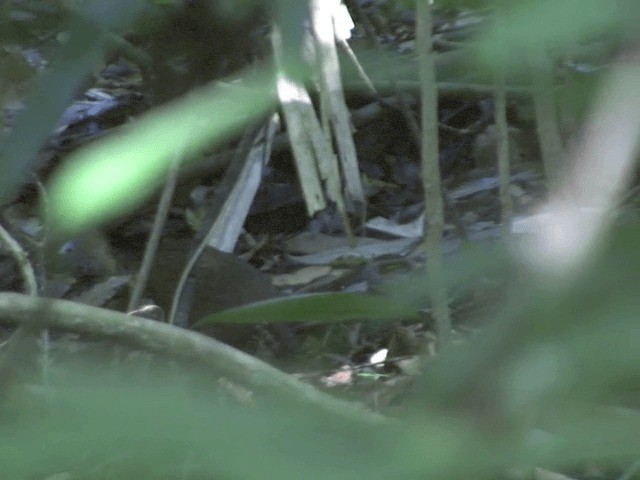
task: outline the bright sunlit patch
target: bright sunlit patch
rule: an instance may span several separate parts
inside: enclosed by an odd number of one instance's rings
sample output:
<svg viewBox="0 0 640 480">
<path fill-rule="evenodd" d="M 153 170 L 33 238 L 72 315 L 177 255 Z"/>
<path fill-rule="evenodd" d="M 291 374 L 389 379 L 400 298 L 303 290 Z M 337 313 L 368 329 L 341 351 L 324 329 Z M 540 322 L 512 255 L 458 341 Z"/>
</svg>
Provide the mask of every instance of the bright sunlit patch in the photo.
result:
<svg viewBox="0 0 640 480">
<path fill-rule="evenodd" d="M 387 360 L 388 350 L 387 348 L 382 348 L 370 356 L 369 360 L 370 364 L 380 364 Z"/>
<path fill-rule="evenodd" d="M 356 27 L 345 4 L 339 1 L 335 8 L 333 16 L 334 20 L 335 35 L 339 40 L 343 40 L 345 41 L 351 38 L 351 32 Z"/>
<path fill-rule="evenodd" d="M 279 76 L 277 83 L 278 94 L 282 102 L 295 103 L 311 104 L 310 99 L 303 86 L 299 83 L 291 80 L 284 76 Z"/>
</svg>

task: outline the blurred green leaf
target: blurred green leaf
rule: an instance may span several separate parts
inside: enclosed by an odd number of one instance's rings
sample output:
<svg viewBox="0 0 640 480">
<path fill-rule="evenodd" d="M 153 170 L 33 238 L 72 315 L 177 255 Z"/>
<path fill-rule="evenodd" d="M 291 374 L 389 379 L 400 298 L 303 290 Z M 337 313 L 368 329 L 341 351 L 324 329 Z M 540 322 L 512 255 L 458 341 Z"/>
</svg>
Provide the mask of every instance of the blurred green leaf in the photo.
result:
<svg viewBox="0 0 640 480">
<path fill-rule="evenodd" d="M 494 71 L 498 67 L 505 67 L 512 74 L 516 71 L 529 68 L 526 62 L 530 48 L 542 48 L 554 53 L 565 53 L 578 44 L 600 37 L 614 37 L 621 32 L 616 29 L 630 17 L 637 17 L 640 12 L 637 6 L 632 8 L 607 8 L 600 0 L 530 0 L 513 2 L 499 13 L 504 16 L 499 23 L 504 29 L 493 28 L 489 26 L 481 37 L 478 61 Z"/>
<path fill-rule="evenodd" d="M 309 322 L 342 322 L 360 320 L 386 320 L 397 318 L 415 317 L 418 311 L 411 305 L 396 303 L 389 297 L 349 293 L 320 293 L 278 298 L 271 300 L 263 301 L 209 315 L 196 322 L 195 327 L 198 328 L 219 322 L 240 323 L 271 322 L 269 323 L 302 321 Z"/>
<path fill-rule="evenodd" d="M 482 445 L 481 439 L 458 421 L 426 414 L 422 417 L 430 429 L 398 423 L 366 424 L 315 411 L 289 398 L 257 398 L 253 406 L 220 399 L 221 393 L 205 384 L 186 386 L 167 375 L 156 375 L 153 379 L 132 374 L 122 367 L 117 374 L 102 365 L 64 366 L 75 374 L 68 377 L 83 380 L 56 389 L 48 402 L 29 408 L 35 397 L 27 393 L 16 400 L 20 405 L 19 412 L 0 424 L 0 460 L 5 478 L 28 478 L 68 471 L 78 478 L 300 478 L 311 479 L 410 478 L 473 472 L 473 468 L 492 469 L 496 456 L 490 454 L 495 445 Z M 469 452 L 466 463 L 459 460 L 460 450 Z"/>
<path fill-rule="evenodd" d="M 162 182 L 172 160 L 177 156 L 188 158 L 225 137 L 248 122 L 266 114 L 275 104 L 272 72 L 263 70 L 239 84 L 220 84 L 204 87 L 153 111 L 121 131 L 72 154 L 50 182 L 50 220 L 54 232 L 64 235 L 71 235 L 91 228 L 131 210 L 149 197 Z"/>
<path fill-rule="evenodd" d="M 336 292 L 290 296 L 267 300 L 219 312 L 200 319 L 195 325 L 201 327 L 219 322 L 239 323 L 308 321 L 313 322 L 344 322 L 360 320 L 369 320 L 380 321 L 415 318 L 419 316 L 419 311 L 428 307 L 428 284 L 425 272 L 421 270 L 381 286 L 378 295 Z M 446 260 L 446 276 L 440 280 L 448 285 L 448 289 L 456 288 L 459 293 L 466 287 L 471 287 L 478 276 L 492 275 L 496 278 L 506 278 L 512 266 L 508 259 L 507 252 L 502 245 L 496 243 L 492 245 L 467 245 Z"/>
</svg>

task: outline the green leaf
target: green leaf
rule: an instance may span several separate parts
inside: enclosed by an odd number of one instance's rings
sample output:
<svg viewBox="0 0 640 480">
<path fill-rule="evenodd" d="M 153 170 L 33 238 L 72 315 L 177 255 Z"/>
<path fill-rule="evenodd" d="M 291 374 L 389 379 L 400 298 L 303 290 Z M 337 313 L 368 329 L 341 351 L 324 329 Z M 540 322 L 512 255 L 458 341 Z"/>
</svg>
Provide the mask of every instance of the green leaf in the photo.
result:
<svg viewBox="0 0 640 480">
<path fill-rule="evenodd" d="M 386 320 L 390 319 L 412 317 L 417 314 L 417 310 L 413 305 L 396 302 L 391 297 L 348 293 L 322 293 L 280 298 L 259 302 L 209 315 L 201 319 L 195 324 L 196 328 L 221 322 L 239 323 L 266 322 L 272 323 L 283 322 L 309 321 L 314 322 L 340 322 L 360 320 Z"/>
<path fill-rule="evenodd" d="M 220 83 L 197 90 L 176 101 L 154 110 L 132 125 L 71 155 L 50 183 L 50 220 L 53 232 L 62 235 L 73 235 L 113 219 L 137 206 L 151 195 L 164 179 L 172 160 L 177 156 L 188 158 L 205 148 L 223 139 L 247 122 L 263 115 L 274 106 L 272 74 L 264 69 L 240 85 Z"/>
</svg>

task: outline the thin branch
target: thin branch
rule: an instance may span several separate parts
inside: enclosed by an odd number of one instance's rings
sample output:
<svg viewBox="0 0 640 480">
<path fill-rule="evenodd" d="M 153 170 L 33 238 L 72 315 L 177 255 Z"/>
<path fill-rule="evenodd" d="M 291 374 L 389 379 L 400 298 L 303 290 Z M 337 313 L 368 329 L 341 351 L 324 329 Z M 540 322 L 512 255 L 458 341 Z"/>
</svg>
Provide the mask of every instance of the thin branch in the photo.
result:
<svg viewBox="0 0 640 480">
<path fill-rule="evenodd" d="M 153 264 L 158 247 L 163 228 L 166 221 L 177 182 L 178 174 L 183 152 L 179 152 L 175 156 L 172 161 L 165 185 L 163 189 L 145 251 L 140 269 L 136 279 L 132 293 L 127 307 L 127 311 L 132 311 L 138 307 L 148 280 Z"/>
<path fill-rule="evenodd" d="M 37 327 L 51 328 L 106 337 L 136 347 L 186 361 L 199 363 L 214 375 L 219 375 L 265 394 L 273 393 L 284 395 L 331 414 L 366 423 L 385 423 L 390 421 L 364 408 L 360 405 L 334 398 L 251 356 L 204 335 L 167 324 L 63 300 L 36 298 L 15 293 L 0 293 L 0 308 L 3 322 L 25 327 Z"/>
<path fill-rule="evenodd" d="M 505 239 L 510 233 L 513 213 L 513 204 L 510 189 L 510 156 L 509 135 L 506 109 L 505 70 L 501 65 L 496 73 L 496 86 L 494 94 L 494 111 L 497 141 L 496 143 L 498 171 L 500 184 L 499 189 L 499 193 L 501 209 L 501 223 L 502 235 Z M 502 47 L 505 48 L 507 44 L 507 39 L 505 38 L 502 43 Z M 503 27 L 502 21 L 495 28 Z"/>
</svg>

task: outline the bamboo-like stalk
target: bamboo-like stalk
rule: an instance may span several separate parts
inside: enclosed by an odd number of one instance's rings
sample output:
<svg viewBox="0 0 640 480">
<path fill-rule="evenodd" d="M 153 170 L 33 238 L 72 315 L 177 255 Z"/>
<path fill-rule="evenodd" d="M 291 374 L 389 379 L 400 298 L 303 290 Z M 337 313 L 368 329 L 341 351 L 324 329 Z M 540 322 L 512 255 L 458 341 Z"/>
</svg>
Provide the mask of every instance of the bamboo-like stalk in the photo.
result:
<svg viewBox="0 0 640 480">
<path fill-rule="evenodd" d="M 327 93 L 328 82 L 321 82 L 321 97 L 322 125 L 316 114 L 310 97 L 304 85 L 287 75 L 286 70 L 281 34 L 277 26 L 273 26 L 272 41 L 275 59 L 280 70 L 277 81 L 278 97 L 285 117 L 290 146 L 293 153 L 302 191 L 309 216 L 325 209 L 327 205 L 327 198 L 334 202 L 342 217 L 347 236 L 353 241 L 354 235 L 349 221 L 343 196 L 341 170 L 331 144 L 331 134 L 329 125 L 333 125 L 335 130 L 335 114 Z M 350 156 L 349 168 L 343 162 L 343 171 L 357 172 L 356 156 Z M 323 59 L 318 57 L 319 68 L 328 68 L 322 66 Z M 355 178 L 345 179 L 345 183 L 354 182 Z M 355 198 L 360 204 L 364 203 L 357 194 Z M 350 130 L 346 133 L 352 142 Z M 353 188 L 346 186 L 347 190 L 353 192 Z M 333 103 L 340 102 L 334 98 Z M 358 186 L 360 181 L 358 172 Z"/>
<path fill-rule="evenodd" d="M 365 202 L 364 191 L 358 167 L 356 150 L 351 131 L 351 125 L 340 76 L 340 69 L 335 41 L 334 16 L 335 5 L 330 2 L 319 0 L 312 0 L 310 4 L 312 29 L 315 42 L 320 90 L 320 95 L 327 114 L 327 118 L 332 128 L 333 136 L 336 143 L 343 175 L 345 191 L 349 200 L 363 206 Z"/>
<path fill-rule="evenodd" d="M 451 321 L 446 288 L 442 282 L 444 268 L 443 263 L 442 240 L 444 225 L 443 203 L 439 161 L 438 122 L 438 98 L 435 67 L 435 54 L 432 48 L 431 6 L 429 0 L 420 0 L 417 4 L 417 25 L 416 29 L 421 87 L 422 109 L 421 119 L 422 125 L 422 142 L 421 146 L 422 168 L 422 181 L 425 199 L 425 243 L 427 254 L 426 271 L 433 316 L 436 322 L 438 339 L 438 344 L 441 348 L 449 343 L 451 336 Z"/>
</svg>

